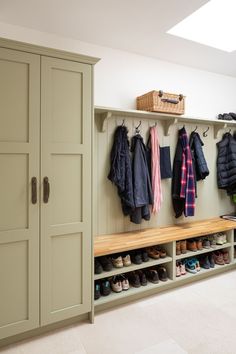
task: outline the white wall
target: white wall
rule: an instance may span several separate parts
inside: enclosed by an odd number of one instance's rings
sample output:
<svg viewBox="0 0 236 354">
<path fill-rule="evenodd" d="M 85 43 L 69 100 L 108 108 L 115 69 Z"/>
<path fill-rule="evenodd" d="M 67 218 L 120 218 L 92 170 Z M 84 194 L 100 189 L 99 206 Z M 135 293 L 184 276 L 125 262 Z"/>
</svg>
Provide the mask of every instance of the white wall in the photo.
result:
<svg viewBox="0 0 236 354">
<path fill-rule="evenodd" d="M 129 109 L 135 109 L 135 97 L 154 89 L 160 89 L 171 92 L 182 93 L 187 96 L 186 103 L 186 114 L 199 117 L 214 118 L 218 113 L 223 112 L 236 111 L 236 78 L 221 75 L 203 71 L 162 61 L 155 59 L 95 45 L 57 36 L 52 34 L 37 31 L 21 27 L 0 23 L 0 36 L 3 37 L 35 44 L 71 51 L 98 57 L 102 60 L 95 66 L 95 105 Z"/>
</svg>

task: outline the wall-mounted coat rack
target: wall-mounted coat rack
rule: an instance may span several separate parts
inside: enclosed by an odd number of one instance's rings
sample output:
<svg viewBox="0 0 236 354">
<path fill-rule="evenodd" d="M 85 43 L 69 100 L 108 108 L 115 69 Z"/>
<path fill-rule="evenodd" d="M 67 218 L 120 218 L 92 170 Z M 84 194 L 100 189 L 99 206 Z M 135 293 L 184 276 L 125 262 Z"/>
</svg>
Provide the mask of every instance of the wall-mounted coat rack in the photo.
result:
<svg viewBox="0 0 236 354">
<path fill-rule="evenodd" d="M 107 124 L 108 120 L 114 117 L 118 116 L 123 119 L 127 118 L 146 119 L 151 119 L 160 121 L 163 125 L 164 129 L 164 135 L 169 137 L 171 126 L 175 125 L 179 122 L 185 123 L 202 124 L 213 126 L 214 132 L 214 138 L 217 139 L 221 130 L 231 126 L 232 129 L 236 128 L 236 121 L 226 121 L 213 119 L 209 119 L 193 117 L 181 116 L 169 114 L 149 112 L 145 111 L 133 110 L 124 110 L 113 108 L 95 106 L 95 118 L 97 119 L 99 126 L 99 132 L 105 132 L 107 128 Z"/>
</svg>

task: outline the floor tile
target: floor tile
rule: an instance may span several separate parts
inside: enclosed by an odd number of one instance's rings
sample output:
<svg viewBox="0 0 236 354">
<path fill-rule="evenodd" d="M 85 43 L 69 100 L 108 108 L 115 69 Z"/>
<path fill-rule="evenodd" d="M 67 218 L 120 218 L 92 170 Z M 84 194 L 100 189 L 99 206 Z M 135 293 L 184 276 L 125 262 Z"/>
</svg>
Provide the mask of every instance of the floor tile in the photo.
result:
<svg viewBox="0 0 236 354">
<path fill-rule="evenodd" d="M 164 341 L 155 345 L 151 347 L 149 347 L 141 351 L 135 352 L 135 354 L 188 354 L 185 350 L 178 345 L 174 340 L 170 339 L 165 341 Z"/>
</svg>

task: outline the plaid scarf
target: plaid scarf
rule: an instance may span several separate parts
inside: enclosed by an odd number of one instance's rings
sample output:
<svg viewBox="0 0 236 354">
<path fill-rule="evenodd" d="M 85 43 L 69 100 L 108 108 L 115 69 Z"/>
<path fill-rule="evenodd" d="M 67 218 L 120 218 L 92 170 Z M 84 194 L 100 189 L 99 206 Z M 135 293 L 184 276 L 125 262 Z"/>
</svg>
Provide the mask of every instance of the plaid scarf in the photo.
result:
<svg viewBox="0 0 236 354">
<path fill-rule="evenodd" d="M 185 128 L 183 128 L 179 130 L 179 135 L 181 142 L 183 150 L 182 156 L 181 177 L 181 182 L 180 197 L 185 199 L 185 205 L 184 214 L 186 217 L 189 216 L 194 216 L 195 206 L 195 185 L 193 169 L 192 161 L 192 157 L 189 145 L 187 134 Z"/>
</svg>

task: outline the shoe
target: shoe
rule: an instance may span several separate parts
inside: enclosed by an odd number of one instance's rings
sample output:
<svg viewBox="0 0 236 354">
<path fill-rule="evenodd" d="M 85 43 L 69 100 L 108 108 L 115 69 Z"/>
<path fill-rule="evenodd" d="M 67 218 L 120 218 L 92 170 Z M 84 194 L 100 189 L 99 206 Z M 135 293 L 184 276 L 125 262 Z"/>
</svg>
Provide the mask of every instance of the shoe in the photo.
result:
<svg viewBox="0 0 236 354">
<path fill-rule="evenodd" d="M 216 234 L 216 244 L 219 245 L 223 245 L 225 242 L 225 238 L 222 236 L 225 236 L 221 233 L 217 233 L 219 234 Z"/>
<path fill-rule="evenodd" d="M 141 252 L 137 251 L 133 251 L 131 254 L 131 260 L 133 263 L 138 265 L 142 263 L 142 257 Z"/>
<path fill-rule="evenodd" d="M 141 252 L 142 261 L 144 262 L 148 262 L 149 260 L 148 254 L 146 250 L 144 249 L 142 249 Z"/>
<path fill-rule="evenodd" d="M 140 279 L 137 273 L 133 271 L 134 272 L 130 272 L 128 275 L 129 282 L 133 287 L 137 288 L 141 286 Z"/>
<path fill-rule="evenodd" d="M 186 273 L 185 264 L 182 262 L 180 262 L 180 269 L 181 275 L 185 275 Z"/>
<path fill-rule="evenodd" d="M 124 255 L 122 257 L 122 261 L 124 266 L 130 266 L 131 264 L 131 259 L 129 254 Z"/>
<path fill-rule="evenodd" d="M 117 258 L 112 258 L 112 263 L 115 268 L 121 268 L 125 265 L 123 265 L 122 257 L 120 256 L 115 257 Z"/>
<path fill-rule="evenodd" d="M 95 274 L 100 274 L 104 271 L 103 270 L 101 263 L 95 258 L 94 266 L 94 270 Z"/>
<path fill-rule="evenodd" d="M 210 242 L 208 238 L 207 238 L 203 239 L 202 245 L 204 247 L 202 248 L 209 249 L 211 248 Z"/>
<path fill-rule="evenodd" d="M 123 274 L 120 276 L 121 286 L 122 284 L 122 289 L 123 291 L 127 291 L 129 288 L 129 282 L 128 278 L 124 275 Z"/>
<path fill-rule="evenodd" d="M 229 115 L 234 119 L 232 120 L 236 120 L 236 113 L 230 112 L 229 111 Z"/>
<path fill-rule="evenodd" d="M 230 264 L 229 252 L 226 250 L 222 250 L 224 263 L 226 264 Z"/>
<path fill-rule="evenodd" d="M 104 296 L 108 296 L 111 292 L 110 282 L 106 279 L 104 279 L 103 281 L 102 279 L 101 286 L 101 290 L 100 290 L 102 295 Z"/>
<path fill-rule="evenodd" d="M 187 240 L 187 249 L 191 251 L 196 252 L 197 250 L 196 241 L 192 239 L 188 239 L 190 240 Z"/>
<path fill-rule="evenodd" d="M 159 278 L 158 273 L 156 269 L 147 269 L 145 273 L 148 280 L 153 283 L 155 284 L 159 282 Z"/>
<path fill-rule="evenodd" d="M 153 246 L 154 247 L 150 247 L 146 248 L 147 253 L 149 257 L 155 259 L 159 259 L 160 257 L 160 252 Z"/>
<path fill-rule="evenodd" d="M 138 274 L 140 281 L 140 282 L 142 286 L 146 286 L 147 284 L 147 279 L 145 273 L 141 270 L 137 270 L 136 273 Z"/>
<path fill-rule="evenodd" d="M 202 239 L 201 238 L 197 238 L 196 240 L 196 244 L 197 250 L 203 250 Z"/>
<path fill-rule="evenodd" d="M 213 268 L 215 267 L 215 263 L 214 258 L 212 253 L 208 255 L 208 258 L 210 263 L 210 267 Z"/>
<path fill-rule="evenodd" d="M 180 255 L 181 253 L 181 242 L 180 241 L 176 241 L 176 255 Z"/>
<path fill-rule="evenodd" d="M 110 283 L 111 285 L 112 290 L 117 293 L 121 292 L 122 290 L 122 284 L 120 278 L 121 277 L 115 276 L 114 276 L 111 281 Z"/>
<path fill-rule="evenodd" d="M 104 256 L 104 257 L 99 258 L 99 261 L 104 271 L 111 271 L 113 267 L 112 262 L 110 258 Z"/>
<path fill-rule="evenodd" d="M 196 269 L 198 273 L 201 269 L 199 260 L 196 258 L 194 258 Z"/>
<path fill-rule="evenodd" d="M 223 243 L 226 244 L 227 243 L 227 239 L 226 234 L 222 234 L 223 238 Z"/>
<path fill-rule="evenodd" d="M 223 257 L 223 253 L 218 251 L 215 251 L 213 254 L 215 264 L 220 265 L 224 265 L 225 263 Z"/>
<path fill-rule="evenodd" d="M 164 248 L 158 247 L 156 249 L 159 253 L 160 254 L 160 258 L 165 258 L 167 254 L 166 255 L 166 250 Z"/>
<path fill-rule="evenodd" d="M 100 288 L 100 284 L 99 282 L 95 282 L 94 291 L 94 300 L 96 300 L 100 298 L 101 296 Z"/>
<path fill-rule="evenodd" d="M 187 261 L 186 259 L 185 265 L 186 271 L 191 272 L 189 273 L 195 274 L 197 273 L 196 264 L 194 260 L 190 259 L 188 259 Z"/>
<path fill-rule="evenodd" d="M 211 248 L 215 248 L 216 246 L 216 240 L 215 235 L 212 235 L 208 236 L 208 238 L 210 242 L 210 246 Z"/>
<path fill-rule="evenodd" d="M 200 264 L 202 268 L 206 269 L 210 269 L 210 263 L 207 255 L 205 255 L 201 257 L 200 260 Z"/>
<path fill-rule="evenodd" d="M 181 265 L 180 267 L 181 262 L 176 262 L 176 277 L 182 276 L 181 275 L 181 267 L 180 269 Z"/>
<path fill-rule="evenodd" d="M 187 241 L 185 240 L 181 240 L 180 243 L 180 250 L 182 254 L 188 253 L 187 252 Z"/>
<path fill-rule="evenodd" d="M 164 282 L 168 280 L 168 277 L 166 268 L 163 266 L 159 266 L 157 269 L 159 278 L 161 281 L 165 281 Z"/>
<path fill-rule="evenodd" d="M 229 121 L 233 120 L 232 116 L 227 113 L 222 113 L 224 114 L 219 114 L 218 117 L 218 119 Z"/>
</svg>

